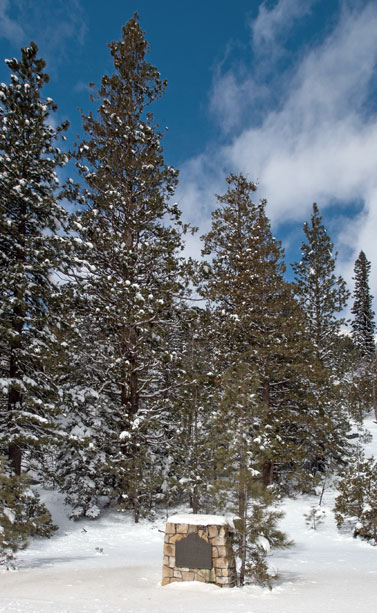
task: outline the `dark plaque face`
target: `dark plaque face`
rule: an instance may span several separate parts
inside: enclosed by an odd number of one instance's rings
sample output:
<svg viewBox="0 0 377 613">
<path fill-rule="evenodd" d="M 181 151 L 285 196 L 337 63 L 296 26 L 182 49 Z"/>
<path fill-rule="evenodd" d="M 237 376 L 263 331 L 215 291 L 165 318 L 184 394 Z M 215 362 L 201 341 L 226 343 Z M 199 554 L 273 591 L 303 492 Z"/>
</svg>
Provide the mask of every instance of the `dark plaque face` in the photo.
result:
<svg viewBox="0 0 377 613">
<path fill-rule="evenodd" d="M 182 568 L 189 568 L 212 569 L 212 546 L 196 534 L 196 533 L 192 533 L 176 543 L 176 567 Z"/>
</svg>

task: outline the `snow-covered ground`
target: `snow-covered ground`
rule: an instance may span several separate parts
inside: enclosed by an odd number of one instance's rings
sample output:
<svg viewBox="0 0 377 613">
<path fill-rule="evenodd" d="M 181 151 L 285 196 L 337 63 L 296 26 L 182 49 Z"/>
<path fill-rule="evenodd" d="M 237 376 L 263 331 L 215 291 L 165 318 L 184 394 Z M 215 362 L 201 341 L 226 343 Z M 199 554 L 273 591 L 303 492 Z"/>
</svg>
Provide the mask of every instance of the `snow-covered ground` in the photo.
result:
<svg viewBox="0 0 377 613">
<path fill-rule="evenodd" d="M 326 511 L 325 521 L 316 531 L 308 529 L 304 516 L 318 499 L 308 497 L 285 501 L 284 508 L 286 515 L 281 525 L 296 545 L 288 550 L 271 554 L 270 564 L 279 571 L 280 577 L 272 591 L 254 586 L 229 589 L 194 582 L 176 583 L 164 587 L 160 586 L 164 519 L 152 524 L 145 522 L 135 526 L 128 516 L 111 512 L 96 521 L 69 522 L 55 493 L 46 501 L 61 529 L 49 540 L 34 540 L 28 549 L 19 554 L 19 571 L 0 571 L 0 612 L 51 613 L 119 613 L 213 613 L 344 613 L 371 612 L 376 610 L 377 594 L 377 548 L 355 539 L 347 532 L 340 533 L 336 528 L 332 512 L 334 493 L 330 490 L 324 493 L 323 506 Z M 373 442 L 367 445 L 367 455 L 377 455 L 377 425 L 370 419 L 366 422 L 374 437 Z"/>
</svg>

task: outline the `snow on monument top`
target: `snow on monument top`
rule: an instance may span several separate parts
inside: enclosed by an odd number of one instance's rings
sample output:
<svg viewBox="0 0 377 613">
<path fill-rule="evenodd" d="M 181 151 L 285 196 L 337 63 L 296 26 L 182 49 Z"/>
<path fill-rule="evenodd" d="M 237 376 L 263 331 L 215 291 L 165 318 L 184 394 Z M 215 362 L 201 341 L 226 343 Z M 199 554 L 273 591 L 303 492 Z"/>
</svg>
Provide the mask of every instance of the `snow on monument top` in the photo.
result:
<svg viewBox="0 0 377 613">
<path fill-rule="evenodd" d="M 177 524 L 203 525 L 228 525 L 233 528 L 233 517 L 222 516 L 218 515 L 196 514 L 177 514 L 172 516 L 168 517 L 167 522 Z"/>
</svg>

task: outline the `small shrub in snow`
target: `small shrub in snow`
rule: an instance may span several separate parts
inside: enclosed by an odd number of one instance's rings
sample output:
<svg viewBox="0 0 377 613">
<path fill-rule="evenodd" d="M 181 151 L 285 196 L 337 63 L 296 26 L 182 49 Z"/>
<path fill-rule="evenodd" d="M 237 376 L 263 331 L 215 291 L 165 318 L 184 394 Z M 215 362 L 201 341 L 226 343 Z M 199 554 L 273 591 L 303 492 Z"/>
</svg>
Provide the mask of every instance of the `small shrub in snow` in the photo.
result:
<svg viewBox="0 0 377 613">
<path fill-rule="evenodd" d="M 324 521 L 326 513 L 324 509 L 319 505 L 312 505 L 309 512 L 304 515 L 306 522 L 311 529 L 316 530 L 318 526 Z"/>
<path fill-rule="evenodd" d="M 373 457 L 365 458 L 364 452 L 359 448 L 354 457 L 342 476 L 338 484 L 339 494 L 335 502 L 335 518 L 339 529 L 344 524 L 351 525 L 355 537 L 359 536 L 372 542 L 377 542 L 377 463 Z"/>
<path fill-rule="evenodd" d="M 5 458 L 0 458 L 0 564 L 10 568 L 14 566 L 15 553 L 27 546 L 29 537 L 34 536 L 50 537 L 57 527 L 52 524 L 51 516 L 46 507 L 42 504 L 38 495 L 30 489 L 27 477 L 14 475 L 7 472 Z"/>
</svg>

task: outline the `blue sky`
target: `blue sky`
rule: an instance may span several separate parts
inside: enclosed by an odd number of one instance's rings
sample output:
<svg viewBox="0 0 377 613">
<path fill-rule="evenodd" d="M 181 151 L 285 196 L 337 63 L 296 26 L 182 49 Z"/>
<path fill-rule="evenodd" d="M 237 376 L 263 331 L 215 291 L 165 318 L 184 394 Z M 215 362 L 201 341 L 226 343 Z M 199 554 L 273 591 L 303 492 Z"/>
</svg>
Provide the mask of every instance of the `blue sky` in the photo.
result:
<svg viewBox="0 0 377 613">
<path fill-rule="evenodd" d="M 0 0 L 0 57 L 19 56 L 19 48 L 34 39 L 46 61 L 51 80 L 45 91 L 59 105 L 58 120 L 69 118 L 71 140 L 79 132 L 81 123 L 78 108 L 90 109 L 87 82 L 99 83 L 101 76 L 113 70 L 106 42 L 120 38 L 122 26 L 137 10 L 151 48 L 149 59 L 169 81 L 166 95 L 154 108 L 155 118 L 161 125 L 170 127 L 163 142 L 166 161 L 180 169 L 180 182 L 176 197 L 185 217 L 205 232 L 210 226 L 210 213 L 215 205 L 214 193 L 222 193 L 225 188 L 224 178 L 228 173 L 241 171 L 259 183 L 258 197 L 266 197 L 275 235 L 282 240 L 287 252 L 287 264 L 299 258 L 303 222 L 309 218 L 313 201 L 318 203 L 326 225 L 339 253 L 338 267 L 351 287 L 354 261 L 362 248 L 372 263 L 371 291 L 377 297 L 377 71 L 377 0 L 233 0 L 107 0 Z M 194 255 L 200 252 L 199 237 L 190 239 L 188 251 Z M 0 80 L 9 81 L 7 67 L 0 65 Z"/>
</svg>

